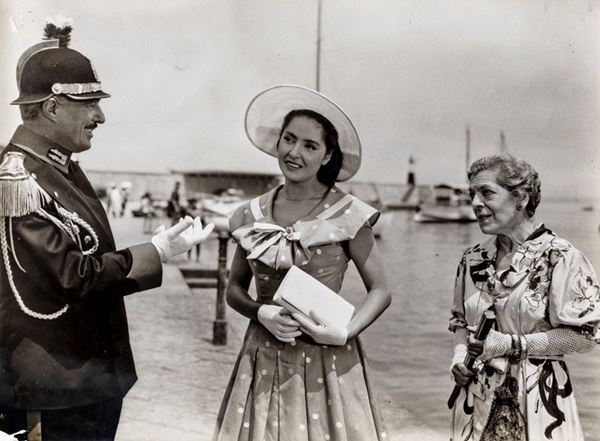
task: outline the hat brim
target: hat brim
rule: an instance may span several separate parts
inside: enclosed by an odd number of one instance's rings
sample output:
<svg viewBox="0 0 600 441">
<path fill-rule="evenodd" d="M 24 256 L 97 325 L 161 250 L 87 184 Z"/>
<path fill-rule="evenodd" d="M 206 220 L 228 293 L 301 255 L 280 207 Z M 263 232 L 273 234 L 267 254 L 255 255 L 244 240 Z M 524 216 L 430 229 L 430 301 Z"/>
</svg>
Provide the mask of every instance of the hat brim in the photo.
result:
<svg viewBox="0 0 600 441">
<path fill-rule="evenodd" d="M 252 99 L 246 111 L 245 118 L 245 131 L 248 138 L 253 145 L 262 151 L 272 156 L 277 156 L 277 145 L 285 116 L 293 110 L 305 109 L 315 111 L 329 120 L 334 126 L 338 133 L 338 141 L 343 156 L 341 169 L 336 181 L 345 181 L 354 176 L 360 167 L 361 161 L 361 144 L 356 129 L 344 111 L 332 101 L 318 92 L 304 87 L 292 85 L 278 85 L 265 90 Z"/>
<path fill-rule="evenodd" d="M 15 100 L 9 104 L 14 105 L 31 104 L 40 103 L 53 96 L 54 96 L 53 92 L 48 94 L 22 94 Z M 71 99 L 80 101 L 87 100 L 99 99 L 108 98 L 112 96 L 105 92 L 101 91 L 97 91 L 93 92 L 78 94 L 68 94 L 64 95 Z"/>
</svg>

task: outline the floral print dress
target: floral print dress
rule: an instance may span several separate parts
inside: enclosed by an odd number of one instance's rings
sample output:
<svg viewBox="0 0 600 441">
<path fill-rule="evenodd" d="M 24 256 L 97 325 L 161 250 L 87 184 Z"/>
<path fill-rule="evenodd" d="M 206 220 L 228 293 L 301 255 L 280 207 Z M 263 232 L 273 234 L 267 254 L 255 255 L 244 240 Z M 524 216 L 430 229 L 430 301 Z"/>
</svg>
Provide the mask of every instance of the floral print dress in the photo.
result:
<svg viewBox="0 0 600 441">
<path fill-rule="evenodd" d="M 359 338 L 350 339 L 344 346 L 327 346 L 315 343 L 309 336 L 303 335 L 290 344 L 278 340 L 258 322 L 251 319 L 220 409 L 214 439 L 219 441 L 266 440 L 290 441 L 315 440 L 350 441 L 383 441 L 387 438 L 368 373 L 366 357 Z M 376 210 L 353 196 L 344 193 L 334 187 L 316 210 L 317 215 L 304 218 L 287 227 L 277 225 L 272 216 L 272 205 L 278 188 L 239 207 L 229 220 L 233 238 L 245 251 L 255 279 L 258 302 L 270 304 L 274 294 L 290 266 L 294 264 L 336 292 L 340 290 L 349 259 L 345 250 L 345 243 L 354 238 L 361 227 L 374 225 L 379 215 Z"/>
<path fill-rule="evenodd" d="M 458 327 L 476 326 L 483 312 L 493 305 L 499 332 L 522 335 L 546 331 L 559 327 L 569 327 L 594 338 L 600 321 L 600 304 L 598 280 L 590 263 L 582 253 L 565 240 L 541 225 L 515 252 L 509 268 L 502 272 L 495 272 L 496 236 L 465 251 L 458 268 L 450 329 L 453 333 Z M 506 357 L 490 359 L 480 370 L 476 379 L 467 389 L 463 388 L 453 408 L 453 441 L 479 441 L 490 415 L 495 390 L 503 384 L 507 375 L 512 375 L 518 385 L 517 398 L 521 415 L 525 422 L 527 441 L 561 440 L 577 441 L 583 438 L 568 370 L 562 355 L 549 356 L 537 356 L 511 363 Z"/>
</svg>

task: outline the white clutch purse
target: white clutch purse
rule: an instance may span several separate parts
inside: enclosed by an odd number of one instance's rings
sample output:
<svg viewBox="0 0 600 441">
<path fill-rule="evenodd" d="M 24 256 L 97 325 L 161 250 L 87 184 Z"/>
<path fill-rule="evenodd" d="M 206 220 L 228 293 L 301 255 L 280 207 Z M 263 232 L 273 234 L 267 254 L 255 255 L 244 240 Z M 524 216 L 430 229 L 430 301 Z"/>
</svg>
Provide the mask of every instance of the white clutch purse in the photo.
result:
<svg viewBox="0 0 600 441">
<path fill-rule="evenodd" d="M 354 312 L 354 306 L 340 296 L 322 283 L 296 266 L 292 266 L 282 281 L 274 296 L 274 301 L 292 312 L 299 313 L 312 320 L 310 316 L 310 311 L 312 311 L 325 322 L 324 324 L 337 328 L 346 328 Z"/>
</svg>

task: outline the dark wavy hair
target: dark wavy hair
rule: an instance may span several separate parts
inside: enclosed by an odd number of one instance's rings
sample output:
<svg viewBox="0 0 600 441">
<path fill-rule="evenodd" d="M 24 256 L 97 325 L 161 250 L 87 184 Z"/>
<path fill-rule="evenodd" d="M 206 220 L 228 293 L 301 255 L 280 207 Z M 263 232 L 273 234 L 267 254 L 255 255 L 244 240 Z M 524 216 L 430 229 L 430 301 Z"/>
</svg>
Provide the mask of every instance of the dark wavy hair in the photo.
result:
<svg viewBox="0 0 600 441">
<path fill-rule="evenodd" d="M 473 162 L 469 168 L 467 175 L 469 180 L 481 171 L 490 169 L 498 171 L 497 180 L 498 184 L 509 191 L 520 201 L 529 195 L 529 199 L 526 208 L 526 212 L 529 217 L 533 216 L 541 200 L 541 183 L 538 174 L 529 163 L 512 155 L 504 153 L 487 156 Z"/>
<path fill-rule="evenodd" d="M 335 184 L 342 166 L 343 155 L 339 146 L 338 133 L 334 125 L 325 117 L 319 113 L 308 109 L 296 109 L 291 111 L 285 116 L 279 136 L 278 144 L 284 131 L 290 123 L 296 117 L 306 117 L 315 120 L 323 128 L 326 151 L 331 154 L 330 160 L 325 164 L 321 166 L 317 173 L 317 180 L 326 186 L 331 187 Z"/>
</svg>

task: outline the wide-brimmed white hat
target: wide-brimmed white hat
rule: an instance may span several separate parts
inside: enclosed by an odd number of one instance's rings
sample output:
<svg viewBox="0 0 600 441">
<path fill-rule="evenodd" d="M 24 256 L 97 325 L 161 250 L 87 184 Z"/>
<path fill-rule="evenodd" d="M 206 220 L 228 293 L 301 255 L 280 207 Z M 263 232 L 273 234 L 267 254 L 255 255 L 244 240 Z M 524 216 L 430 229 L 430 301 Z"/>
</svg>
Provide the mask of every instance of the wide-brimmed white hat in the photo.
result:
<svg viewBox="0 0 600 441">
<path fill-rule="evenodd" d="M 343 155 L 342 165 L 337 181 L 344 181 L 350 179 L 359 169 L 361 162 L 361 144 L 356 129 L 349 118 L 342 109 L 329 99 L 318 92 L 304 87 L 292 85 L 278 85 L 265 90 L 252 99 L 246 111 L 245 118 L 245 130 L 248 138 L 254 146 L 268 154 L 277 157 L 277 144 L 285 116 L 292 110 L 305 109 L 315 111 L 329 120 L 337 130 L 339 146 Z"/>
</svg>

